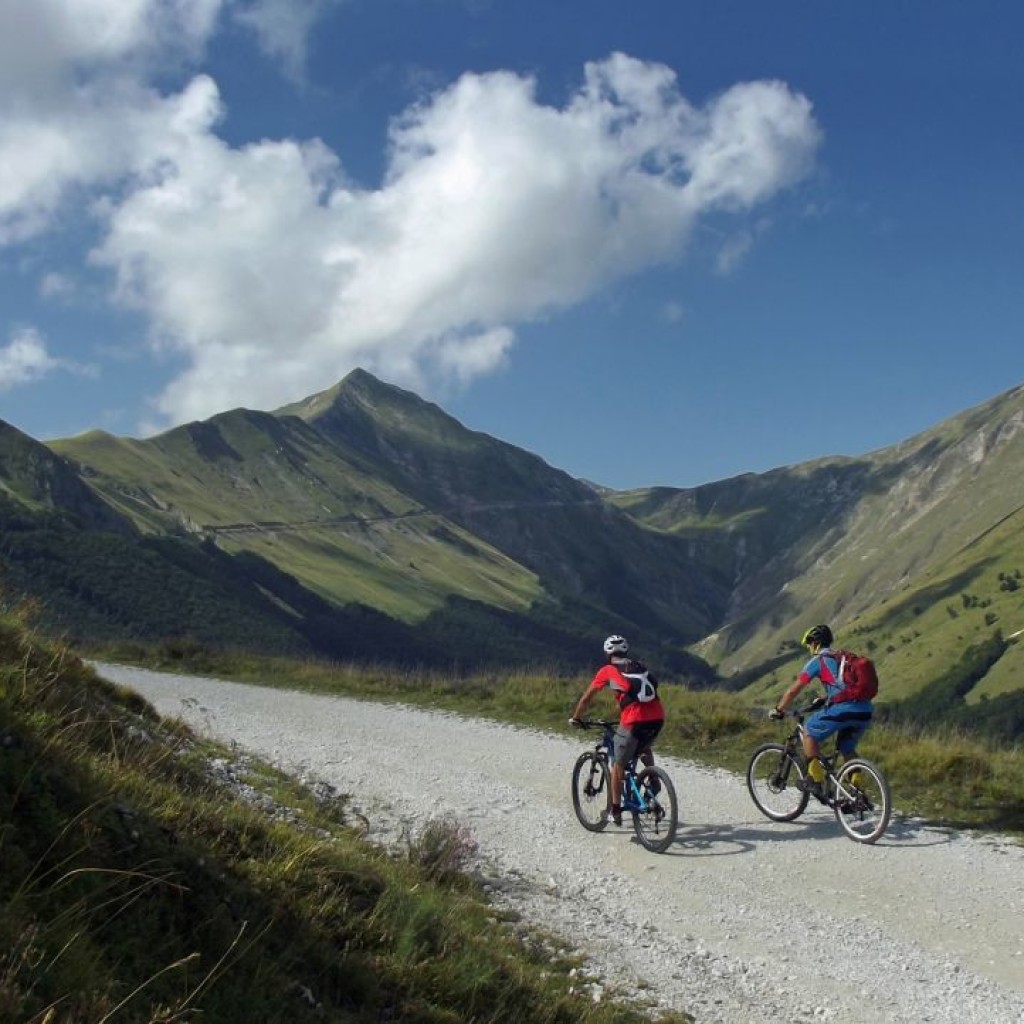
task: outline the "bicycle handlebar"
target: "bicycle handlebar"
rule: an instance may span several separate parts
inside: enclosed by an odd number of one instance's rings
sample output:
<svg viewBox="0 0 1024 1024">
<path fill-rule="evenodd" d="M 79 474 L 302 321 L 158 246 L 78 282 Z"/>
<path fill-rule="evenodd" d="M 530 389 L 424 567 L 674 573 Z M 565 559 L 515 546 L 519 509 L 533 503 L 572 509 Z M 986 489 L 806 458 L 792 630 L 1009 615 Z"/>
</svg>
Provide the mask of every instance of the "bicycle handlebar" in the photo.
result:
<svg viewBox="0 0 1024 1024">
<path fill-rule="evenodd" d="M 581 728 L 585 730 L 596 727 L 605 728 L 614 728 L 618 724 L 614 720 L 596 719 L 573 719 L 578 723 Z"/>
<path fill-rule="evenodd" d="M 827 702 L 827 698 L 823 696 L 819 696 L 805 706 L 797 708 L 788 708 L 783 712 L 783 716 L 788 716 L 802 719 L 805 716 L 825 706 Z"/>
</svg>

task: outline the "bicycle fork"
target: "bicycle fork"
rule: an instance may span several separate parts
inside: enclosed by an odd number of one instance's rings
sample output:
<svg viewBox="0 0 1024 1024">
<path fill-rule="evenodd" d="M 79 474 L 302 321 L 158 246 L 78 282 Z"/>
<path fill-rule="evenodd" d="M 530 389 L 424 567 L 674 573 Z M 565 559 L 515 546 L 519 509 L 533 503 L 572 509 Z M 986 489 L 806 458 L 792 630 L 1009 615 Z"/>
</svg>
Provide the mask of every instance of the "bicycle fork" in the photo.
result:
<svg viewBox="0 0 1024 1024">
<path fill-rule="evenodd" d="M 602 762 L 598 759 L 594 759 L 591 763 L 589 777 L 585 788 L 585 792 L 588 797 L 594 797 L 602 791 L 604 784 L 606 773 L 602 768 Z"/>
<path fill-rule="evenodd" d="M 777 791 L 785 789 L 789 784 L 789 777 L 793 769 L 795 763 L 799 763 L 795 754 L 788 750 L 785 750 L 780 757 L 777 771 L 770 781 L 771 786 Z"/>
</svg>

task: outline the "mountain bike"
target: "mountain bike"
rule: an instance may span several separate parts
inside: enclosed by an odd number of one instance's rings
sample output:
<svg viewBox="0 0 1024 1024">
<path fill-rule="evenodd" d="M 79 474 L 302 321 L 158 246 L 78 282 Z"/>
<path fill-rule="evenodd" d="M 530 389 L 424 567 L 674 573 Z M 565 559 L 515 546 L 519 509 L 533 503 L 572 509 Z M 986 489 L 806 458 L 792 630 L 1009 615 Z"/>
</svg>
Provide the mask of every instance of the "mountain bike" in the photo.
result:
<svg viewBox="0 0 1024 1024">
<path fill-rule="evenodd" d="M 658 766 L 644 767 L 637 771 L 637 756 L 626 765 L 622 798 L 622 810 L 631 814 L 634 831 L 638 840 L 646 849 L 657 853 L 664 852 L 673 842 L 678 826 L 678 803 L 675 788 L 668 774 Z M 581 754 L 575 763 L 572 774 L 572 797 L 574 810 L 580 822 L 587 830 L 597 832 L 606 828 L 611 816 L 611 766 L 613 759 L 615 722 L 604 720 L 581 720 L 580 725 L 585 729 L 600 727 L 603 733 L 594 748 Z"/>
<path fill-rule="evenodd" d="M 827 772 L 817 800 L 832 809 L 839 824 L 848 838 L 861 843 L 874 843 L 883 835 L 889 823 L 892 811 L 891 792 L 887 779 L 879 767 L 867 759 L 854 757 L 837 766 L 838 751 L 818 755 Z M 760 811 L 774 821 L 793 821 L 804 812 L 812 794 L 802 788 L 807 777 L 807 763 L 803 750 L 804 718 L 824 705 L 824 699 L 820 698 L 803 708 L 788 710 L 786 714 L 796 719 L 795 727 L 784 743 L 766 743 L 754 750 L 747 768 L 746 781 L 751 797 Z"/>
</svg>

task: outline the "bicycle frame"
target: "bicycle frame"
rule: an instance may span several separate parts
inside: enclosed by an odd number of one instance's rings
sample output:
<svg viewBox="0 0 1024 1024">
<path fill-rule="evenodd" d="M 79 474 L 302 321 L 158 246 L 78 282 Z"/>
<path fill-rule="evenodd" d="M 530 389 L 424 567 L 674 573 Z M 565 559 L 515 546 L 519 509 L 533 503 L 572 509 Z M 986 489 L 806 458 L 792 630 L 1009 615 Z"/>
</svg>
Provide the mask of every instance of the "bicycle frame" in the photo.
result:
<svg viewBox="0 0 1024 1024">
<path fill-rule="evenodd" d="M 632 815 L 634 831 L 640 843 L 653 852 L 665 852 L 674 840 L 678 824 L 678 800 L 672 780 L 660 767 L 646 765 L 638 772 L 641 751 L 637 752 L 624 767 L 623 789 L 621 795 L 621 810 Z M 616 722 L 604 720 L 584 720 L 579 723 L 583 728 L 601 727 L 602 732 L 594 747 L 578 757 L 573 770 L 573 799 L 575 812 L 582 825 L 590 831 L 603 831 L 611 815 L 612 799 L 610 791 L 614 749 Z"/>
<path fill-rule="evenodd" d="M 644 800 L 636 781 L 636 765 L 639 758 L 639 752 L 624 767 L 622 802 L 623 809 L 632 812 L 645 810 Z M 614 726 L 607 722 L 599 722 L 603 729 L 602 735 L 595 745 L 595 753 L 611 767 L 614 763 Z"/>
<path fill-rule="evenodd" d="M 851 799 L 854 795 L 843 787 L 836 774 L 836 759 L 841 755 L 837 749 L 833 749 L 828 753 L 820 752 L 816 755 L 827 773 L 823 784 L 824 802 L 827 806 L 834 808 L 839 801 Z M 785 742 L 786 749 L 798 760 L 806 773 L 807 761 L 803 743 L 806 732 L 804 724 L 805 715 L 818 708 L 811 706 L 806 708 L 796 709 L 792 713 L 797 723 Z"/>
</svg>

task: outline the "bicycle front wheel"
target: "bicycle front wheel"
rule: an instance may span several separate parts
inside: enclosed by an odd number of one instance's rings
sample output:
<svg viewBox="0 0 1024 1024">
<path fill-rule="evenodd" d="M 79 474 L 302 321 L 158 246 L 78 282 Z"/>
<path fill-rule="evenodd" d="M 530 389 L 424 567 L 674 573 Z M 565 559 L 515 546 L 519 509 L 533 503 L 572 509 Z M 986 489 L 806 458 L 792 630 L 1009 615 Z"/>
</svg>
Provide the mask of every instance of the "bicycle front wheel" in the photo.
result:
<svg viewBox="0 0 1024 1024">
<path fill-rule="evenodd" d="M 784 745 L 772 743 L 762 745 L 755 750 L 748 765 L 746 776 L 747 787 L 755 804 L 762 813 L 774 821 L 793 821 L 807 808 L 809 794 L 801 790 L 797 785 L 804 775 L 803 767 Z"/>
<path fill-rule="evenodd" d="M 608 825 L 611 803 L 610 773 L 606 762 L 591 751 L 580 755 L 575 764 L 572 775 L 572 795 L 573 805 L 577 818 L 585 829 L 596 832 L 602 830 Z"/>
<path fill-rule="evenodd" d="M 854 758 L 844 763 L 837 775 L 837 790 L 834 810 L 838 822 L 847 836 L 857 842 L 869 844 L 877 841 L 887 829 L 892 813 L 891 792 L 887 779 L 879 767 L 866 759 Z"/>
<path fill-rule="evenodd" d="M 638 840 L 646 849 L 657 853 L 664 852 L 674 842 L 678 826 L 678 802 L 674 785 L 666 772 L 657 766 L 646 768 L 637 775 L 636 782 L 641 796 L 642 810 L 632 812 L 634 830 Z"/>
</svg>

